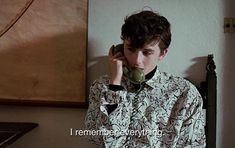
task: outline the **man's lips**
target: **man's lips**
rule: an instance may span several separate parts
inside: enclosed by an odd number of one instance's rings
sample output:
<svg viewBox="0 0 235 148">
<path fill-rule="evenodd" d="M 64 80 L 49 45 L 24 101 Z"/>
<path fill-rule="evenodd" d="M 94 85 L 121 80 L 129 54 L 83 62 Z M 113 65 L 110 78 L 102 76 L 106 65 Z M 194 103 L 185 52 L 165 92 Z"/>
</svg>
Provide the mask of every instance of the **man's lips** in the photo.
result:
<svg viewBox="0 0 235 148">
<path fill-rule="evenodd" d="M 131 67 L 131 69 L 139 69 L 144 70 L 144 68 L 138 67 Z"/>
</svg>

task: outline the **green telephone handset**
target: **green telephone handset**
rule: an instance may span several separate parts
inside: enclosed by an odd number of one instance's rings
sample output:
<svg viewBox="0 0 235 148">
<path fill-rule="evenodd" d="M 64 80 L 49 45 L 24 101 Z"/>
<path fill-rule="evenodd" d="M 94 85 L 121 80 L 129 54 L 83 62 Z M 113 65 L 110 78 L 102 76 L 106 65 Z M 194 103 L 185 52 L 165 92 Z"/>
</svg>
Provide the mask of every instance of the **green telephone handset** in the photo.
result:
<svg viewBox="0 0 235 148">
<path fill-rule="evenodd" d="M 143 82 L 144 80 L 145 82 L 145 76 L 143 70 L 138 68 L 130 68 L 126 66 L 123 66 L 123 72 L 124 76 L 128 78 L 132 83 L 139 84 Z M 119 44 L 115 46 L 114 46 L 113 50 L 112 54 L 113 52 L 113 56 L 114 55 L 119 52 L 121 52 L 124 56 L 124 46 L 123 44 Z"/>
</svg>

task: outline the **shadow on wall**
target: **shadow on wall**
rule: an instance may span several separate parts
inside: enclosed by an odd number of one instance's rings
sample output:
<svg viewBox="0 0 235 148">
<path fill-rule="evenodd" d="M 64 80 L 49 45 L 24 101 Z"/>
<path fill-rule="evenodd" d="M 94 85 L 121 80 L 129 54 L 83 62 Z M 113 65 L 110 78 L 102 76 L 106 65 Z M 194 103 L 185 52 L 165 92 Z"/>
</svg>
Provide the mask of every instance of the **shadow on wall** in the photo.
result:
<svg viewBox="0 0 235 148">
<path fill-rule="evenodd" d="M 108 60 L 108 56 L 99 56 L 101 57 L 96 57 L 90 60 L 91 66 L 88 67 L 88 79 L 89 77 L 88 87 L 90 87 L 93 82 L 101 76 L 108 74 L 109 74 L 109 67 Z"/>
<path fill-rule="evenodd" d="M 201 82 L 206 80 L 206 68 L 207 60 L 207 56 L 203 56 L 205 57 L 199 57 L 193 58 L 191 61 L 194 63 L 185 71 L 186 77 L 186 79 L 190 80 L 192 83 L 198 86 Z"/>
<path fill-rule="evenodd" d="M 88 93 L 89 91 L 89 89 L 93 82 L 99 78 L 104 75 L 109 75 L 109 70 L 108 55 L 108 49 L 106 49 L 106 55 L 98 56 L 97 57 L 98 50 L 102 51 L 104 50 L 100 42 L 95 39 L 91 38 L 89 38 L 88 45 L 88 62 L 87 69 L 88 73 L 87 86 Z"/>
</svg>

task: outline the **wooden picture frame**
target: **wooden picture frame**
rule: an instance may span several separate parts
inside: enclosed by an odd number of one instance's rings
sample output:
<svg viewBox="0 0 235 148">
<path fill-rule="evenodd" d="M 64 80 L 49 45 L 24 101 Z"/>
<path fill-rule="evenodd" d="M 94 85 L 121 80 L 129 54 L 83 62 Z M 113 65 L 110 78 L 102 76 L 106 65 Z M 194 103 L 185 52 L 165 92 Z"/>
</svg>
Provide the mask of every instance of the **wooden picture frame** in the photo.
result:
<svg viewBox="0 0 235 148">
<path fill-rule="evenodd" d="M 6 1 L 2 2 L 0 7 L 2 12 L 0 15 L 1 20 L 0 25 L 0 69 L 1 76 L 0 81 L 0 104 L 15 104 L 43 106 L 78 107 L 87 107 L 86 92 L 86 66 L 87 36 L 88 0 L 72 0 L 68 1 L 64 0 L 58 0 L 36 1 L 32 0 L 18 1 Z"/>
</svg>

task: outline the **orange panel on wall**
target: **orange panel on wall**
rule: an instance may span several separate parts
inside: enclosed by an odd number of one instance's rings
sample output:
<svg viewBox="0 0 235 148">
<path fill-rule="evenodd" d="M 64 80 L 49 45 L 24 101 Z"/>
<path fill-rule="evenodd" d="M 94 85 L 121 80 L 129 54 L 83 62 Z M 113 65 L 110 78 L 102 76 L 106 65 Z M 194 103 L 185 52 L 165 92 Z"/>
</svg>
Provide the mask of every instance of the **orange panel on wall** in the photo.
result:
<svg viewBox="0 0 235 148">
<path fill-rule="evenodd" d="M 2 103 L 10 102 L 28 104 L 40 104 L 65 106 L 70 105 L 78 106 L 86 104 L 86 62 L 87 28 L 87 14 L 88 4 L 87 0 L 42 0 L 38 1 L 20 0 L 0 0 L 0 33 L 4 34 L 0 38 L 0 99 Z M 25 7 L 31 2 L 28 8 Z M 6 31 L 7 27 L 10 28 Z"/>
</svg>

